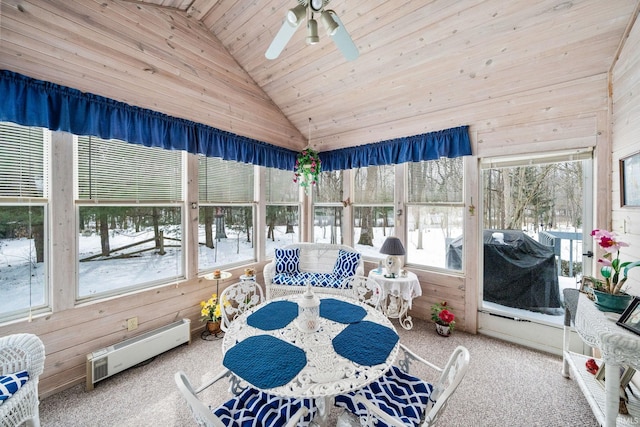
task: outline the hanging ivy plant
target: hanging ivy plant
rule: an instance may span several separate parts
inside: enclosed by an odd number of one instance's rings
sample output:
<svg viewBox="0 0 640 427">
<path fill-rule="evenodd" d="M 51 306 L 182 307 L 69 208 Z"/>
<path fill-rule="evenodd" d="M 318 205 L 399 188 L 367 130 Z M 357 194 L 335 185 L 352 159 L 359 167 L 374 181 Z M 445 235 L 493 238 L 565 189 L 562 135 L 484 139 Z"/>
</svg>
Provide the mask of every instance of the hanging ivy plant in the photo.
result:
<svg viewBox="0 0 640 427">
<path fill-rule="evenodd" d="M 308 193 L 308 189 L 317 183 L 321 169 L 321 161 L 318 152 L 310 148 L 307 148 L 298 154 L 295 165 L 295 172 L 294 181 L 304 188 L 306 194 Z"/>
</svg>

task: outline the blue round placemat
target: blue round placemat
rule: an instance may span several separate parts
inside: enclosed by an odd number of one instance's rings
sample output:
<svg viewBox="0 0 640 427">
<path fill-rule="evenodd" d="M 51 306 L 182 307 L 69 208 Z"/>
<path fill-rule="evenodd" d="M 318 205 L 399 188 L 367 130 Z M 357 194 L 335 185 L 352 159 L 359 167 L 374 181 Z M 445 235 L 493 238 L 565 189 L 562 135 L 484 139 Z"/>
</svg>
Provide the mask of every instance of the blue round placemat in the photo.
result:
<svg viewBox="0 0 640 427">
<path fill-rule="evenodd" d="M 352 361 L 364 366 L 372 366 L 384 363 L 400 338 L 395 331 L 385 326 L 369 321 L 363 321 L 348 325 L 344 330 L 333 339 L 332 343 L 335 351 L 340 355 Z"/>
<path fill-rule="evenodd" d="M 320 307 L 320 316 L 336 322 L 345 324 L 358 322 L 365 318 L 367 314 L 366 310 L 362 307 L 332 298 L 326 298 L 321 300 Z"/>
<path fill-rule="evenodd" d="M 274 330 L 283 328 L 298 316 L 298 307 L 297 303 L 289 301 L 277 301 L 269 303 L 248 316 L 247 320 L 247 324 L 253 327 L 263 330 Z"/>
<path fill-rule="evenodd" d="M 267 335 L 259 335 L 245 339 L 227 351 L 223 360 L 223 365 L 240 377 L 259 389 L 267 389 L 285 385 L 299 373 L 306 365 L 307 361 L 305 353 L 302 349 L 275 337 Z"/>
</svg>

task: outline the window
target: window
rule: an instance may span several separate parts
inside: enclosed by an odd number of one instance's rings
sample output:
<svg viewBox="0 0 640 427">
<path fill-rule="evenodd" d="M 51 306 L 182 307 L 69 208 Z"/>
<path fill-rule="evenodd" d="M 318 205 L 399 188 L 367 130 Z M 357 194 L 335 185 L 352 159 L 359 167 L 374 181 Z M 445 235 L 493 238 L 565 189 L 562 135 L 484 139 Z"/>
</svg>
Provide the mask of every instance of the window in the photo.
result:
<svg viewBox="0 0 640 427">
<path fill-rule="evenodd" d="M 394 235 L 394 200 L 395 168 L 393 164 L 383 166 L 372 166 L 354 170 L 353 219 L 354 247 L 366 257 L 381 259 L 383 254 L 378 253 L 387 236 Z"/>
<path fill-rule="evenodd" d="M 407 263 L 431 267 L 460 270 L 463 263 L 457 263 L 454 267 L 447 264 L 447 256 L 450 250 L 458 239 L 462 239 L 463 231 L 464 197 L 463 157 L 453 158 L 443 158 L 436 160 L 408 164 L 407 191 L 407 230 L 406 255 Z"/>
<path fill-rule="evenodd" d="M 320 176 L 320 180 L 313 189 L 314 204 L 313 219 L 313 241 L 317 242 L 337 244 L 343 244 L 343 237 L 342 220 L 343 210 L 343 175 L 342 171 L 333 171 L 329 172 L 322 172 Z"/>
<path fill-rule="evenodd" d="M 208 271 L 224 265 L 237 265 L 242 263 L 255 261 L 254 232 L 254 165 L 201 156 L 199 156 L 199 175 L 199 272 Z"/>
<path fill-rule="evenodd" d="M 111 140 L 82 136 L 78 138 L 77 153 L 79 247 L 78 262 L 78 298 L 84 298 L 116 294 L 128 290 L 146 287 L 175 280 L 184 276 L 182 207 L 183 203 L 183 153 Z"/>
<path fill-rule="evenodd" d="M 276 247 L 280 247 L 284 245 L 300 241 L 299 194 L 299 188 L 297 184 L 293 182 L 293 172 L 271 168 L 267 168 L 266 173 L 266 252 L 266 257 L 273 257 Z"/>
<path fill-rule="evenodd" d="M 3 121 L 0 125 L 0 319 L 7 320 L 26 316 L 30 310 L 47 307 L 48 303 L 47 262 L 48 258 L 47 229 L 47 210 L 50 133 L 40 128 L 25 127 Z"/>
</svg>

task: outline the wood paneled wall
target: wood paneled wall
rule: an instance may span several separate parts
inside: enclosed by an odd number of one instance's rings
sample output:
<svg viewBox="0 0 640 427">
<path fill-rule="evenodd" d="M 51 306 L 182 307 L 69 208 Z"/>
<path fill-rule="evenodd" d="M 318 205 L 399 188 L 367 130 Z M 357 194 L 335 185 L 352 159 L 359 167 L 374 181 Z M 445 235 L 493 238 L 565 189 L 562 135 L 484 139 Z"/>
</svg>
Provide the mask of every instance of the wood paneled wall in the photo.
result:
<svg viewBox="0 0 640 427">
<path fill-rule="evenodd" d="M 22 10 L 13 7 L 17 1 L 3 1 L 2 27 L 12 30 L 4 33 L 0 67 L 82 90 L 126 100 L 135 105 L 153 109 L 160 102 L 165 112 L 226 129 L 257 139 L 293 146 L 306 142 L 239 67 L 217 41 L 201 28 L 192 28 L 192 21 L 178 17 L 172 26 L 157 12 L 146 10 L 119 17 L 130 24 L 123 27 L 111 14 L 118 8 L 103 11 L 97 2 L 86 2 L 87 10 L 64 9 L 62 1 L 48 7 L 46 2 Z M 54 312 L 0 326 L 0 335 L 18 332 L 32 332 L 42 337 L 48 354 L 41 383 L 41 395 L 46 396 L 84 381 L 86 353 L 182 318 L 191 318 L 194 332 L 203 325 L 198 321 L 199 302 L 212 291 L 212 284 L 196 276 L 191 265 L 185 282 L 172 284 L 102 301 L 76 305 L 74 301 L 73 245 L 74 221 L 68 207 L 52 201 L 56 221 L 51 243 L 63 251 L 58 260 L 66 266 L 53 275 Z M 601 159 L 611 152 L 609 121 L 609 82 L 606 72 L 588 76 L 496 97 L 407 119 L 427 123 L 430 129 L 441 129 L 465 123 L 470 125 L 474 156 L 464 160 L 469 185 L 466 203 L 479 200 L 478 159 L 487 156 L 535 153 L 594 146 Z M 640 127 L 638 93 L 640 66 L 640 28 L 636 23 L 614 71 L 613 171 L 610 163 L 597 168 L 599 225 L 610 212 L 611 176 L 614 182 L 614 229 L 625 227 L 632 246 L 626 254 L 640 259 L 640 222 L 636 211 L 617 207 L 617 158 L 638 151 Z M 462 330 L 476 331 L 480 213 L 466 217 L 465 277 L 418 271 L 424 295 L 413 302 L 412 316 L 430 319 L 430 304 L 444 299 L 451 302 Z M 139 316 L 139 329 L 132 334 L 126 331 L 126 318 Z M 143 34 L 136 29 L 142 21 L 156 32 Z M 64 135 L 59 136 L 59 150 L 69 150 Z M 168 93 L 174 102 L 155 96 L 158 91 Z M 94 59 L 79 61 L 72 51 Z M 54 199 L 70 189 L 57 187 Z M 80 37 L 76 34 L 95 32 L 95 37 Z M 64 174 L 59 178 L 68 185 L 70 177 Z M 640 272 L 638 268 L 634 272 L 635 282 Z"/>
<path fill-rule="evenodd" d="M 139 7 L 130 2 L 66 1 L 37 1 L 5 0 L 0 3 L 1 10 L 2 42 L 0 46 L 0 67 L 30 76 L 174 116 L 190 120 L 284 147 L 304 147 L 307 141 L 213 35 L 202 24 L 181 13 L 170 13 L 167 9 L 152 7 Z"/>
<path fill-rule="evenodd" d="M 636 24 L 632 28 L 612 71 L 612 170 L 611 177 L 612 185 L 611 198 L 612 216 L 611 229 L 620 235 L 622 240 L 631 245 L 621 250 L 621 260 L 626 261 L 635 261 L 640 260 L 640 207 L 621 207 L 620 166 L 619 162 L 621 158 L 640 152 L 640 25 Z M 629 292 L 640 296 L 640 268 L 636 268 L 630 271 L 628 283 L 632 286 Z M 636 184 L 640 178 L 636 176 Z"/>
</svg>

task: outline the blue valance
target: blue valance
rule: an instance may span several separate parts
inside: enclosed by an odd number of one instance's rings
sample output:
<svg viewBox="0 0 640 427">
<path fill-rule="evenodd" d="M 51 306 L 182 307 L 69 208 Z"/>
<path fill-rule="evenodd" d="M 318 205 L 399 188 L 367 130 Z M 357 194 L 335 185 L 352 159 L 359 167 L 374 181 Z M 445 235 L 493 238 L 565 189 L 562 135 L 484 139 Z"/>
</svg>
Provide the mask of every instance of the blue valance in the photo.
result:
<svg viewBox="0 0 640 427">
<path fill-rule="evenodd" d="M 115 139 L 152 147 L 181 150 L 196 154 L 293 171 L 297 152 L 191 121 L 174 117 L 75 89 L 35 79 L 6 70 L 0 70 L 0 121 L 7 121 L 26 126 L 34 126 L 81 135 L 89 135 L 107 139 Z M 348 169 L 376 165 L 395 164 L 467 155 L 471 155 L 471 146 L 468 134 L 468 125 L 446 130 L 320 153 L 323 171 Z"/>
<path fill-rule="evenodd" d="M 22 125 L 43 127 L 51 130 L 68 132 L 78 135 L 89 135 L 107 139 L 116 139 L 147 146 L 186 151 L 190 153 L 288 170 L 293 170 L 297 152 L 227 132 L 191 121 L 170 116 L 74 89 L 27 77 L 10 71 L 2 70 L 0 76 L 0 121 L 7 121 Z"/>
<path fill-rule="evenodd" d="M 397 164 L 408 162 L 418 162 L 428 160 L 435 160 L 441 157 L 453 158 L 472 154 L 468 130 L 468 126 L 461 126 L 455 128 L 407 137 L 354 147 L 340 149 L 319 153 L 323 171 L 340 170 L 380 165 Z"/>
</svg>

